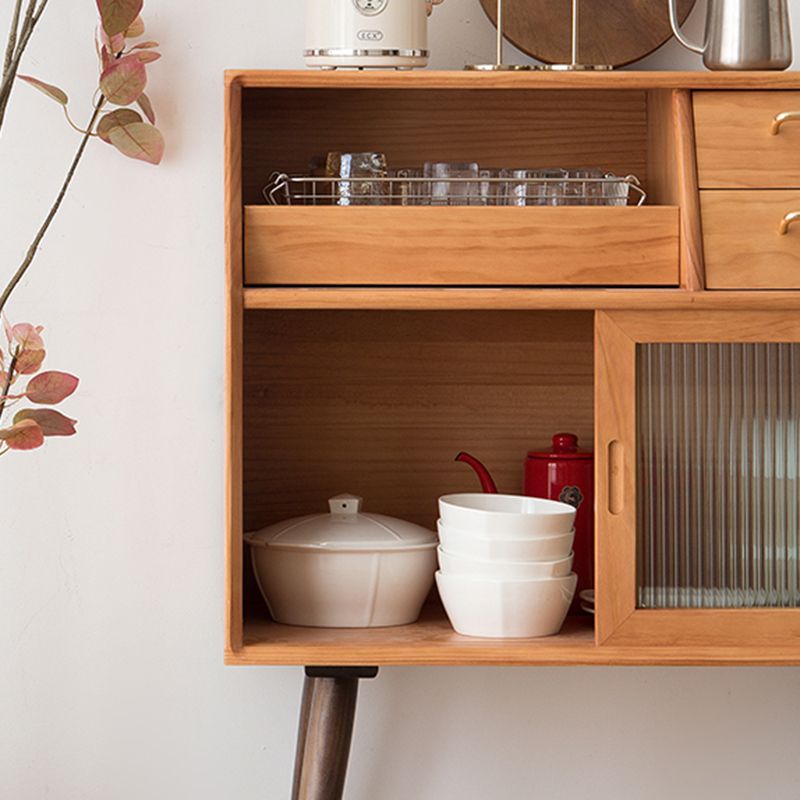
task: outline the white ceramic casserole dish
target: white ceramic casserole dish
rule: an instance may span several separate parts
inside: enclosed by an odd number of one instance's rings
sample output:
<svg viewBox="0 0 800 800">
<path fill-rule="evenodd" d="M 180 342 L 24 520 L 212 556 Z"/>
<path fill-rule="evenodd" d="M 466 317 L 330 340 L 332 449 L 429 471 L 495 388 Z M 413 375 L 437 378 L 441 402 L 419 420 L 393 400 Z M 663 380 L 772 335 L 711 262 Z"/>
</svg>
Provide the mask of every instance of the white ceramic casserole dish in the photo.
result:
<svg viewBox="0 0 800 800">
<path fill-rule="evenodd" d="M 437 536 L 432 532 L 412 523 L 382 515 L 361 513 L 361 498 L 350 495 L 340 495 L 329 500 L 330 513 L 291 519 L 245 535 L 245 540 L 251 547 L 251 557 L 257 583 L 275 621 L 293 625 L 317 627 L 374 627 L 404 625 L 415 621 L 432 586 L 436 563 Z"/>
</svg>

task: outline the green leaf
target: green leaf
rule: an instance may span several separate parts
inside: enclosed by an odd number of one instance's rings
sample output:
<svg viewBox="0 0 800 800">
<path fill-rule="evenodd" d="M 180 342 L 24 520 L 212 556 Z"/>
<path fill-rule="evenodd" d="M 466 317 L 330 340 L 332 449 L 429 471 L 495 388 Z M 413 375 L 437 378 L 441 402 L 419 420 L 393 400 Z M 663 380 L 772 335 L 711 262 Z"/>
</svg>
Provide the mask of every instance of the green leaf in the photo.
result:
<svg viewBox="0 0 800 800">
<path fill-rule="evenodd" d="M 100 89 L 108 101 L 116 105 L 126 106 L 136 101 L 141 95 L 146 85 L 147 79 L 145 67 L 141 61 L 138 54 L 131 54 L 114 62 L 101 74 L 100 83 Z"/>
<path fill-rule="evenodd" d="M 76 433 L 75 425 L 77 421 L 69 418 L 54 409 L 25 409 L 18 412 L 13 419 L 14 425 L 25 419 L 30 419 L 37 423 L 41 429 L 44 437 L 55 436 L 70 436 Z"/>
<path fill-rule="evenodd" d="M 123 33 L 134 24 L 143 7 L 143 0 L 96 0 L 103 27 L 109 37 Z"/>
<path fill-rule="evenodd" d="M 142 160 L 155 165 L 159 164 L 163 157 L 165 145 L 162 134 L 153 126 L 143 122 L 136 122 L 113 127 L 108 133 L 111 144 L 117 148 L 121 153 L 131 158 Z"/>
<path fill-rule="evenodd" d="M 156 117 L 154 109 L 150 100 L 146 93 L 142 93 L 136 102 L 147 118 L 154 126 L 156 122 Z"/>
<path fill-rule="evenodd" d="M 106 114 L 102 117 L 97 126 L 96 132 L 103 141 L 110 144 L 109 132 L 114 128 L 121 125 L 134 123 L 143 121 L 141 115 L 137 112 L 127 108 L 122 108 Z"/>
<path fill-rule="evenodd" d="M 63 106 L 67 106 L 68 102 L 68 96 L 64 91 L 57 87 L 39 80 L 33 77 L 25 75 L 18 75 L 17 77 L 36 88 L 58 103 Z"/>
</svg>

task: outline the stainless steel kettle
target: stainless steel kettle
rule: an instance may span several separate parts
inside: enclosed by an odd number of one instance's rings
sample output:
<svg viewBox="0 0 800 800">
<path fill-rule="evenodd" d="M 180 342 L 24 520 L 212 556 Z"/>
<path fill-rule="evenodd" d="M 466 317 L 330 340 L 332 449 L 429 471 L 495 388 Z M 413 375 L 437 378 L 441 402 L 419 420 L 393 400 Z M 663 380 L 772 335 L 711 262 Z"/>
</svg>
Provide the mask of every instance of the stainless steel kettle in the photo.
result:
<svg viewBox="0 0 800 800">
<path fill-rule="evenodd" d="M 699 46 L 689 41 L 680 29 L 677 11 L 677 0 L 669 0 L 670 20 L 673 31 L 679 42 L 690 50 L 702 54 L 705 66 L 712 70 L 783 70 L 788 68 L 792 61 L 792 50 L 788 0 L 708 0 L 704 47 Z"/>
</svg>

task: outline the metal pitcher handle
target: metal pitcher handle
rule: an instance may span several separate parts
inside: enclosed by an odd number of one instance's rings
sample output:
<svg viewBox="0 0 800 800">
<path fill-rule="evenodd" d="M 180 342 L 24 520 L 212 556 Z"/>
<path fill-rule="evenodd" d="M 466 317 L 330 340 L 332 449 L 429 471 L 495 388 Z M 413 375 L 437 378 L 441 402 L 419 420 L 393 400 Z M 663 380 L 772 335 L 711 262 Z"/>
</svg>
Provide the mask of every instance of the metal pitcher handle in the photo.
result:
<svg viewBox="0 0 800 800">
<path fill-rule="evenodd" d="M 677 40 L 685 47 L 694 52 L 702 55 L 704 52 L 704 48 L 693 43 L 684 35 L 680 27 L 678 17 L 677 0 L 669 0 L 669 12 L 671 28 Z"/>
</svg>

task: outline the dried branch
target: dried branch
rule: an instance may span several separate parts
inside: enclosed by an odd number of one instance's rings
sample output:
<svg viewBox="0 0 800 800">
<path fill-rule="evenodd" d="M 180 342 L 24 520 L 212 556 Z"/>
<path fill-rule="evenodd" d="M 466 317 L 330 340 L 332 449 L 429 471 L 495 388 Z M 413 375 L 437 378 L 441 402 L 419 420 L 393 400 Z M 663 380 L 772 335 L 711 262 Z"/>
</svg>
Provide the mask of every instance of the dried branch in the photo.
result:
<svg viewBox="0 0 800 800">
<path fill-rule="evenodd" d="M 93 129 L 101 111 L 106 102 L 105 97 L 101 95 L 97 103 L 84 135 L 67 173 L 66 177 L 50 211 L 38 231 L 21 264 L 0 297 L 0 313 L 3 310 L 11 294 L 24 275 L 33 261 L 39 246 L 61 205 L 74 176 L 87 145 L 93 135 Z"/>
<path fill-rule="evenodd" d="M 30 0 L 23 21 L 15 51 L 6 69 L 4 67 L 2 82 L 0 86 L 0 131 L 3 124 L 6 110 L 20 62 L 31 37 L 47 5 L 50 0 L 41 0 L 40 5 L 36 9 L 36 0 Z"/>
<path fill-rule="evenodd" d="M 3 78 L 7 73 L 15 52 L 19 27 L 19 20 L 21 12 L 22 0 L 16 0 L 10 28 L 5 55 L 3 67 Z"/>
</svg>

